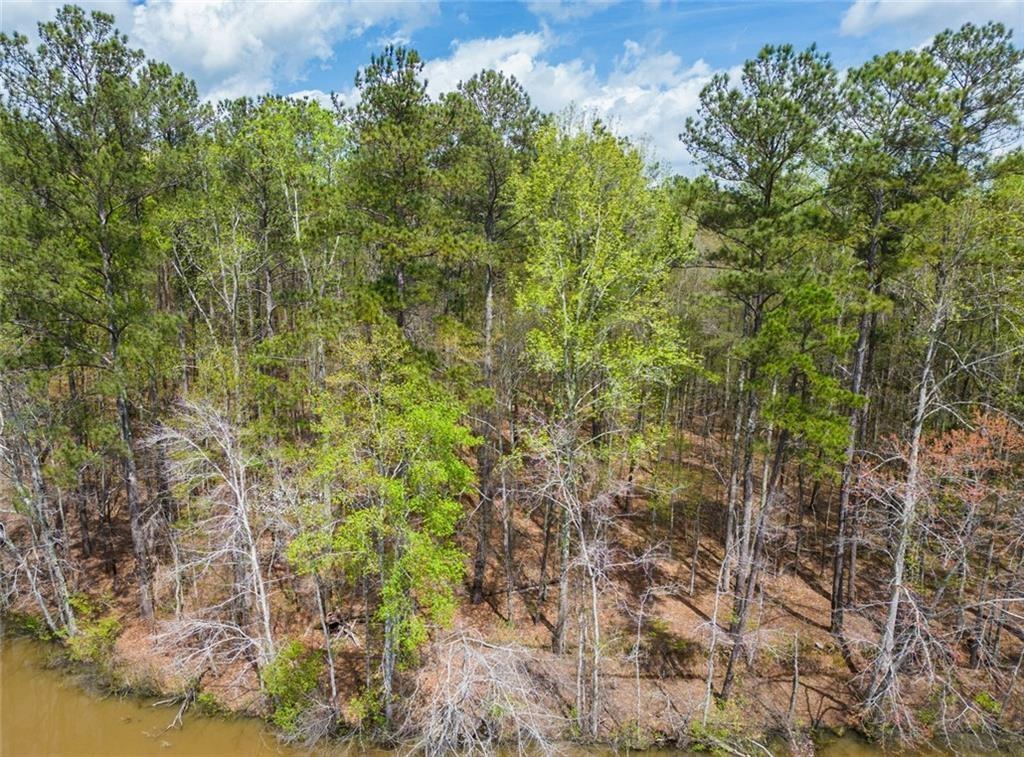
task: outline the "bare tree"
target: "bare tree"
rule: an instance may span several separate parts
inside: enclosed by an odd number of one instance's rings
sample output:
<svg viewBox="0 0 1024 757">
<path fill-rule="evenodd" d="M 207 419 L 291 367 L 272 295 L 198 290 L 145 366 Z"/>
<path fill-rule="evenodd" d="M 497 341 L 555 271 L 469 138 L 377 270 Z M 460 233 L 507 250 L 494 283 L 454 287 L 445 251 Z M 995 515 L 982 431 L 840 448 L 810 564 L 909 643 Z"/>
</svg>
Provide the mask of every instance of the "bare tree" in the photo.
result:
<svg viewBox="0 0 1024 757">
<path fill-rule="evenodd" d="M 0 464 L 14 494 L 13 512 L 23 519 L 29 542 L 19 548 L 3 528 L 0 537 L 0 544 L 15 560 L 15 571 L 25 576 L 31 592 L 49 629 L 53 632 L 63 631 L 72 635 L 78 632 L 66 574 L 66 564 L 58 544 L 62 537 L 57 529 L 58 505 L 53 502 L 44 479 L 44 461 L 50 450 L 50 442 L 40 439 L 34 431 L 45 427 L 46 419 L 39 414 L 46 410 L 37 406 L 14 381 L 5 381 L 0 387 L 3 403 L 0 407 Z M 54 613 L 49 608 L 51 600 L 55 607 Z"/>
<path fill-rule="evenodd" d="M 261 553 L 261 524 L 267 520 L 266 506 L 255 470 L 256 458 L 242 440 L 240 430 L 218 410 L 208 405 L 185 403 L 172 423 L 162 426 L 149 442 L 165 446 L 168 480 L 186 497 L 181 529 L 181 558 L 176 571 L 190 577 L 194 592 L 183 618 L 166 623 L 163 636 L 189 643 L 193 655 L 230 661 L 246 657 L 261 666 L 273 659 L 275 648 L 268 583 Z"/>
</svg>

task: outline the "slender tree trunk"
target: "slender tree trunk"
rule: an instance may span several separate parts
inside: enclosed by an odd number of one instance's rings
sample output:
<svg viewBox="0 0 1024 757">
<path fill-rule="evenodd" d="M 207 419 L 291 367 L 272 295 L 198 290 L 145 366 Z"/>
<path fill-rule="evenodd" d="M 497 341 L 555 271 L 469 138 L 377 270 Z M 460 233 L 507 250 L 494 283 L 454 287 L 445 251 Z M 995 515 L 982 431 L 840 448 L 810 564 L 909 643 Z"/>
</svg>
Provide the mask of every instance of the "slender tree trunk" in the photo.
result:
<svg viewBox="0 0 1024 757">
<path fill-rule="evenodd" d="M 92 555 L 92 546 L 88 510 L 88 486 L 86 468 L 81 465 L 76 473 L 75 506 L 79 527 L 83 556 L 87 558 Z M 77 409 L 81 401 L 74 369 L 71 369 L 68 374 L 69 395 L 73 406 Z M 87 441 L 80 422 L 75 422 L 75 442 L 84 449 L 86 447 Z"/>
<path fill-rule="evenodd" d="M 77 634 L 77 625 L 63 568 L 61 564 L 54 541 L 55 537 L 46 514 L 45 499 L 46 495 L 42 477 L 42 472 L 38 456 L 30 449 L 31 506 L 35 514 L 35 519 L 40 530 L 38 541 L 43 552 L 60 614 L 65 628 L 70 635 Z M 37 533 L 33 525 L 33 534 Z"/>
<path fill-rule="evenodd" d="M 406 321 L 406 311 L 405 296 L 406 282 L 404 266 L 399 265 L 396 272 L 397 308 L 396 319 L 396 323 L 400 331 L 404 332 Z"/>
<path fill-rule="evenodd" d="M 701 531 L 701 519 L 702 501 L 698 501 L 695 517 L 695 522 L 693 544 L 693 549 L 691 557 L 690 573 L 688 591 L 689 595 L 693 596 L 695 589 L 695 585 L 698 568 L 698 563 L 700 547 Z"/>
<path fill-rule="evenodd" d="M 116 319 L 117 311 L 115 293 L 113 253 L 107 240 L 103 238 L 99 245 L 101 255 L 105 302 L 107 309 L 107 328 L 109 341 L 107 358 L 108 366 L 119 385 L 116 400 L 118 423 L 122 446 L 121 458 L 130 528 L 140 594 L 140 611 L 143 619 L 150 620 L 154 618 L 154 603 L 152 589 L 153 573 L 142 516 L 129 405 L 120 363 L 120 347 L 122 328 Z M 99 212 L 100 223 L 106 233 L 107 215 L 101 205 Z"/>
<path fill-rule="evenodd" d="M 54 618 L 48 606 L 42 589 L 39 585 L 35 569 L 20 552 L 15 544 L 4 535 L 0 540 L 0 546 L 4 547 L 13 555 L 18 567 L 23 570 L 29 585 L 29 590 L 39 609 L 46 627 L 53 633 L 57 633 L 61 630 L 61 626 Z"/>
<path fill-rule="evenodd" d="M 512 510 L 513 504 L 510 498 L 510 490 L 507 480 L 507 472 L 503 466 L 501 472 L 501 491 L 504 558 L 506 577 L 506 609 L 508 619 L 511 623 L 513 616 L 513 597 L 515 589 L 515 571 L 513 565 L 513 529 Z"/>
<path fill-rule="evenodd" d="M 331 709 L 336 708 L 338 695 L 331 633 L 327 622 L 322 581 L 318 573 L 314 573 L 315 589 L 321 629 L 324 636 L 324 646 L 328 671 L 331 694 Z"/>
<path fill-rule="evenodd" d="M 591 619 L 593 631 L 591 640 L 591 649 L 592 653 L 591 662 L 592 669 L 591 674 L 590 717 L 590 734 L 592 739 L 597 739 L 600 725 L 599 689 L 600 679 L 600 662 L 601 640 L 600 632 L 599 599 L 596 570 L 590 569 Z"/>
<path fill-rule="evenodd" d="M 833 576 L 830 603 L 830 630 L 836 634 L 842 634 L 843 628 L 845 600 L 843 593 L 849 531 L 848 514 L 851 488 L 853 483 L 855 457 L 859 433 L 866 408 L 856 404 L 850 412 L 847 445 L 840 481 L 835 548 L 833 558 Z M 873 312 L 861 312 L 858 325 L 858 335 L 851 374 L 850 390 L 857 397 L 861 396 L 874 322 Z M 865 262 L 868 275 L 872 277 L 871 293 L 876 295 L 880 287 L 880 282 L 874 270 L 880 241 L 876 232 L 872 237 Z M 872 226 L 877 229 L 881 221 L 882 209 L 882 197 L 877 194 Z"/>
<path fill-rule="evenodd" d="M 799 687 L 799 660 L 800 654 L 799 633 L 794 635 L 793 646 L 793 674 L 790 695 L 787 722 L 787 727 L 792 729 L 795 723 L 795 717 L 798 691 Z"/>
<path fill-rule="evenodd" d="M 843 630 L 843 612 L 845 605 L 843 593 L 849 526 L 847 522 L 851 489 L 853 481 L 855 456 L 861 419 L 862 407 L 855 407 L 850 413 L 846 452 L 840 480 L 836 532 L 836 540 L 833 558 L 832 590 L 830 604 L 830 629 L 833 633 L 841 634 Z M 860 316 L 858 341 L 856 348 L 851 383 L 851 391 L 858 396 L 861 392 L 871 321 L 869 314 L 865 313 Z"/>
<path fill-rule="evenodd" d="M 274 323 L 274 318 L 275 304 L 270 264 L 268 262 L 264 269 L 264 288 L 265 308 L 266 314 L 265 333 L 266 337 L 273 337 L 275 332 Z"/>
<path fill-rule="evenodd" d="M 483 416 L 483 443 L 479 446 L 478 463 L 481 496 L 479 507 L 478 534 L 471 594 L 471 602 L 478 605 L 483 599 L 483 585 L 486 566 L 493 506 L 493 473 L 496 444 L 496 437 L 500 432 L 495 426 L 497 420 L 489 405 Z M 493 388 L 493 315 L 494 273 L 491 265 L 487 265 L 485 280 L 483 377 L 485 386 L 489 389 Z"/>
<path fill-rule="evenodd" d="M 941 299 L 944 275 L 940 272 L 937 287 L 939 297 L 929 330 L 927 345 L 921 370 L 914 417 L 912 424 L 907 466 L 898 525 L 899 533 L 894 561 L 887 615 L 879 646 L 879 653 L 874 665 L 874 673 L 867 700 L 877 710 L 890 697 L 897 673 L 894 656 L 896 628 L 904 585 L 906 562 L 917 507 L 920 445 L 929 399 L 929 389 L 939 337 L 944 319 L 944 306 Z"/>
<path fill-rule="evenodd" d="M 122 388 L 117 399 L 117 407 L 121 437 L 124 448 L 122 452 L 122 466 L 125 482 L 125 489 L 131 535 L 136 561 L 136 571 L 140 594 L 140 611 L 144 619 L 151 620 L 154 616 L 154 603 L 152 585 L 153 573 L 144 526 L 137 477 L 137 473 L 127 398 Z"/>
<path fill-rule="evenodd" d="M 976 669 L 980 667 L 986 652 L 985 640 L 987 633 L 987 622 L 989 613 L 985 605 L 988 598 L 988 591 L 994 551 L 994 539 L 989 541 L 989 545 L 984 573 L 978 597 L 978 608 L 975 625 L 971 642 L 971 653 L 970 664 L 972 668 Z"/>
<path fill-rule="evenodd" d="M 752 388 L 747 390 L 743 448 L 742 479 L 742 490 L 743 498 L 739 537 L 739 561 L 735 587 L 737 595 L 743 594 L 742 577 L 750 574 L 750 563 L 752 548 L 751 542 L 753 523 L 754 475 L 754 441 L 758 417 L 758 405 L 756 396 Z"/>
<path fill-rule="evenodd" d="M 492 468 L 491 461 L 487 460 L 484 464 L 481 473 L 481 498 L 479 506 L 478 523 L 477 546 L 474 558 L 474 569 L 471 590 L 471 603 L 475 605 L 482 603 L 484 596 L 483 586 L 487 560 L 489 538 L 493 506 L 493 488 L 490 480 Z M 488 452 L 481 455 L 490 458 L 492 453 Z"/>
<path fill-rule="evenodd" d="M 749 560 L 749 566 L 745 575 L 736 577 L 744 589 L 736 598 L 734 616 L 730 631 L 733 641 L 721 695 L 722 700 L 728 700 L 730 696 L 735 674 L 735 668 L 744 646 L 743 640 L 744 632 L 758 582 L 766 540 L 767 519 L 772 509 L 776 498 L 789 435 L 785 429 L 778 436 L 767 491 L 754 533 L 754 541 Z"/>
<path fill-rule="evenodd" d="M 394 622 L 390 617 L 384 620 L 384 633 L 381 666 L 381 674 L 382 694 L 385 723 L 388 727 L 392 726 L 394 719 L 394 704 L 393 683 L 397 657 L 396 644 L 394 636 Z"/>
<path fill-rule="evenodd" d="M 248 562 L 254 597 L 260 616 L 260 629 L 263 640 L 263 650 L 261 663 L 265 664 L 273 658 L 275 652 L 270 605 L 259 557 L 258 545 L 251 524 L 248 511 L 248 502 L 244 495 L 248 486 L 244 470 L 238 472 L 237 486 L 239 494 L 236 502 L 242 535 L 245 542 L 245 551 Z"/>
<path fill-rule="evenodd" d="M 6 406 L 0 416 L 4 419 L 0 430 L 11 431 L 11 435 L 0 440 L 0 450 L 5 452 L 4 458 L 9 465 L 15 496 L 22 501 L 21 507 L 15 509 L 26 515 L 34 551 L 41 553 L 43 566 L 49 576 L 52 593 L 60 619 L 59 624 L 50 612 L 36 574 L 37 566 L 32 565 L 8 537 L 5 529 L 0 523 L 0 544 L 10 551 L 24 572 L 32 594 L 36 599 L 48 628 L 53 632 L 65 631 L 72 635 L 78 631 L 66 578 L 56 544 L 57 536 L 54 531 L 43 473 L 42 452 L 38 450 L 23 429 L 12 429 L 18 417 L 15 399 L 8 393 Z"/>
<path fill-rule="evenodd" d="M 737 392 L 736 405 L 733 425 L 732 442 L 730 458 L 730 474 L 727 488 L 725 542 L 723 558 L 725 565 L 724 569 L 721 573 L 721 578 L 724 583 L 720 589 L 726 590 L 731 584 L 736 561 L 737 499 L 741 449 L 741 434 L 746 422 L 743 416 L 743 404 L 740 399 L 743 395 L 742 388 Z M 742 385 L 743 370 L 740 370 L 740 384 Z"/>
<path fill-rule="evenodd" d="M 559 588 L 557 617 L 552 638 L 552 650 L 557 654 L 563 654 L 565 650 L 565 634 L 569 608 L 569 577 L 570 543 L 569 514 L 568 505 L 564 503 L 560 505 L 561 511 L 559 530 L 559 552 L 560 556 L 559 571 Z"/>
<path fill-rule="evenodd" d="M 543 522 L 543 531 L 544 537 L 539 572 L 539 602 L 542 603 L 546 601 L 547 593 L 547 566 L 549 554 L 552 528 L 551 518 L 552 508 L 551 497 L 545 497 L 545 506 Z"/>
</svg>

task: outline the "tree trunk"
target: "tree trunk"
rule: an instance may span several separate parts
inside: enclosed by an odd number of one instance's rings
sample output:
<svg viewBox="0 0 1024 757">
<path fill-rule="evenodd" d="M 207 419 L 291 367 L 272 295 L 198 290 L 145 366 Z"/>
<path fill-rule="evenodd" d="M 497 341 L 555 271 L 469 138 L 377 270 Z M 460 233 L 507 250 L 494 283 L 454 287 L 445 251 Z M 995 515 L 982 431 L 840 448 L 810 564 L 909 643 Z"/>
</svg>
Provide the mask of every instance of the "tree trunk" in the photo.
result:
<svg viewBox="0 0 1024 757">
<path fill-rule="evenodd" d="M 242 496 L 238 496 L 237 504 L 241 530 L 245 543 L 245 548 L 256 605 L 260 615 L 260 627 L 263 651 L 261 662 L 265 664 L 273 658 L 275 651 L 269 598 L 259 559 L 258 545 L 250 523 L 247 500 Z M 243 494 L 247 489 L 244 470 L 239 472 L 238 491 Z"/>
<path fill-rule="evenodd" d="M 140 594 L 140 613 L 145 620 L 152 620 L 154 616 L 154 603 L 152 589 L 152 569 L 142 516 L 129 405 L 120 364 L 120 346 L 122 327 L 116 320 L 116 307 L 113 256 L 109 241 L 104 238 L 99 242 L 102 264 L 105 302 L 108 312 L 107 329 L 109 341 L 107 357 L 108 367 L 118 384 L 116 403 L 119 429 L 122 444 L 121 459 L 130 529 Z M 99 212 L 100 222 L 105 231 L 108 217 L 101 205 Z"/>
<path fill-rule="evenodd" d="M 777 442 L 767 491 L 754 534 L 754 541 L 749 559 L 749 566 L 745 574 L 737 577 L 737 583 L 742 586 L 742 592 L 737 595 L 735 605 L 733 622 L 730 629 L 733 642 L 720 699 L 728 700 L 734 680 L 736 664 L 743 649 L 743 636 L 759 577 L 766 539 L 767 519 L 776 499 L 789 433 L 784 429 L 779 435 Z"/>
<path fill-rule="evenodd" d="M 481 494 L 479 509 L 477 548 L 474 560 L 474 570 L 471 593 L 471 604 L 479 604 L 483 599 L 483 584 L 486 565 L 493 506 L 493 486 L 492 482 L 496 444 L 496 437 L 501 432 L 494 427 L 497 421 L 489 405 L 483 414 L 483 441 L 479 448 L 478 457 L 478 465 Z M 493 388 L 493 315 L 494 273 L 491 265 L 487 265 L 485 283 L 483 378 L 485 386 L 489 389 Z"/>
<path fill-rule="evenodd" d="M 937 303 L 928 335 L 928 340 L 922 366 L 907 461 L 907 470 L 899 518 L 899 536 L 894 560 L 887 616 L 879 647 L 879 654 L 875 662 L 873 678 L 867 699 L 870 706 L 877 711 L 881 706 L 882 702 L 890 697 L 897 672 L 894 657 L 896 629 L 902 594 L 907 552 L 910 544 L 913 523 L 917 508 L 920 445 L 929 399 L 929 387 L 940 333 L 944 319 L 944 306 L 941 300 L 944 281 L 940 271 L 937 287 L 940 299 Z"/>
<path fill-rule="evenodd" d="M 848 520 L 849 501 L 854 472 L 854 462 L 860 428 L 863 424 L 864 407 L 856 405 L 850 412 L 847 445 L 840 483 L 836 530 L 837 535 L 833 559 L 833 575 L 830 605 L 830 629 L 832 633 L 843 634 L 843 612 L 845 605 L 843 593 L 849 527 Z M 850 391 L 857 396 L 861 395 L 874 323 L 873 314 L 866 311 L 860 314 L 858 326 L 858 336 L 851 375 Z M 880 290 L 880 282 L 874 270 L 880 240 L 875 232 L 870 242 L 865 262 L 868 275 L 872 277 L 870 290 L 874 296 Z M 882 208 L 882 197 L 876 194 L 876 202 L 873 217 L 873 225 L 876 229 L 881 222 Z"/>
<path fill-rule="evenodd" d="M 569 512 L 567 504 L 561 504 L 561 519 L 559 529 L 559 551 L 560 555 L 559 574 L 559 588 L 557 618 L 552 637 L 552 651 L 557 654 L 563 654 L 565 650 L 565 635 L 569 606 L 569 571 L 570 549 Z"/>
<path fill-rule="evenodd" d="M 121 438 L 124 448 L 122 452 L 122 465 L 133 549 L 136 560 L 136 572 L 140 594 L 140 610 L 143 618 L 151 621 L 154 617 L 154 604 L 152 588 L 153 571 L 146 538 L 138 488 L 137 473 L 127 398 L 122 388 L 117 399 L 117 408 Z"/>
<path fill-rule="evenodd" d="M 331 695 L 331 706 L 332 710 L 336 708 L 338 695 L 331 633 L 327 622 L 322 582 L 319 574 L 313 573 L 319 617 L 324 640 L 324 647 L 328 670 Z"/>
<path fill-rule="evenodd" d="M 833 575 L 830 605 L 830 630 L 837 635 L 843 632 L 843 610 L 845 606 L 843 592 L 849 524 L 847 523 L 850 495 L 854 472 L 854 462 L 861 419 L 862 408 L 856 407 L 850 412 L 847 445 L 840 481 L 836 531 L 837 536 L 833 557 Z M 860 316 L 858 341 L 856 348 L 851 383 L 851 392 L 860 396 L 865 365 L 871 318 L 865 313 Z"/>
</svg>

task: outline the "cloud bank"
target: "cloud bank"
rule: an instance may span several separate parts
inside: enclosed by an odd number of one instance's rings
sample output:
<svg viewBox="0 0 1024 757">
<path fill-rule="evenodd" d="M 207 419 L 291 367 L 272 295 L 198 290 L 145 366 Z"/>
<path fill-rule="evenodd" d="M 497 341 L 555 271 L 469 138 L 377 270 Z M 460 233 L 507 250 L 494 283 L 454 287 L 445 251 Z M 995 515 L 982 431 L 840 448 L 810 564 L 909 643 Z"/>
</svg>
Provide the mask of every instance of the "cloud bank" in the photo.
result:
<svg viewBox="0 0 1024 757">
<path fill-rule="evenodd" d="M 1012 28 L 1024 32 L 1024 3 L 1019 0 L 856 0 L 846 11 L 841 21 L 840 32 L 846 36 L 862 37 L 881 29 L 894 28 L 922 37 L 929 37 L 947 28 L 955 28 L 969 21 L 980 23 L 988 21 L 999 21 Z"/>
<path fill-rule="evenodd" d="M 687 161 L 685 150 L 677 137 L 687 116 L 695 112 L 700 91 L 715 72 L 702 59 L 688 65 L 675 53 L 648 49 L 631 40 L 626 40 L 607 77 L 600 76 L 595 69 L 578 58 L 558 63 L 551 63 L 546 57 L 558 43 L 556 37 L 549 32 L 538 32 L 453 43 L 451 55 L 427 61 L 425 68 L 429 91 L 434 95 L 449 91 L 481 69 L 492 68 L 513 76 L 526 88 L 534 102 L 542 110 L 556 112 L 573 103 L 615 125 L 619 132 L 650 143 L 656 157 L 678 168 Z"/>
<path fill-rule="evenodd" d="M 415 3 L 398 0 L 297 0 L 286 2 L 271 0 L 152 0 L 137 5 L 127 0 L 89 1 L 79 3 L 90 10 L 101 10 L 115 15 L 119 27 L 128 35 L 131 43 L 143 48 L 149 57 L 162 60 L 193 77 L 208 100 L 256 94 L 279 89 L 281 84 L 301 82 L 311 65 L 323 65 L 332 59 L 335 45 L 362 36 L 368 29 L 385 30 L 394 36 L 405 37 L 435 18 L 440 10 L 436 0 Z M 24 2 L 2 0 L 2 27 L 32 34 L 37 20 L 51 18 L 62 2 Z"/>
</svg>

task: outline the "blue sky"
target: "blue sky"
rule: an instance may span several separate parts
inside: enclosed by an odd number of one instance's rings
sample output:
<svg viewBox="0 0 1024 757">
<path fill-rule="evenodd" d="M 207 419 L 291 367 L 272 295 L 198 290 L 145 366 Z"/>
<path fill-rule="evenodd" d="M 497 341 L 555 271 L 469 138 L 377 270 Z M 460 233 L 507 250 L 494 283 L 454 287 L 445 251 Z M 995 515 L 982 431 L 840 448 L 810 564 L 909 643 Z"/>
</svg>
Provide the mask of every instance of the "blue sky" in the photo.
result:
<svg viewBox="0 0 1024 757">
<path fill-rule="evenodd" d="M 998 20 L 1024 33 L 1024 0 L 811 0 L 723 2 L 654 0 L 415 2 L 408 0 L 99 0 L 80 3 L 113 13 L 133 43 L 195 78 L 204 97 L 211 99 L 270 91 L 319 97 L 336 90 L 351 99 L 354 74 L 373 52 L 391 40 L 415 46 L 423 56 L 432 93 L 448 90 L 483 67 L 499 68 L 520 78 L 539 107 L 557 111 L 573 103 L 596 112 L 623 132 L 649 143 L 654 156 L 675 169 L 685 169 L 688 157 L 676 138 L 685 117 L 694 112 L 700 89 L 716 71 L 733 71 L 766 43 L 789 42 L 801 48 L 812 43 L 831 53 L 839 69 L 857 64 L 882 51 L 924 45 L 936 31 L 968 21 Z M 37 21 L 51 17 L 59 3 L 48 0 L 0 0 L 0 28 L 31 33 Z"/>
</svg>

